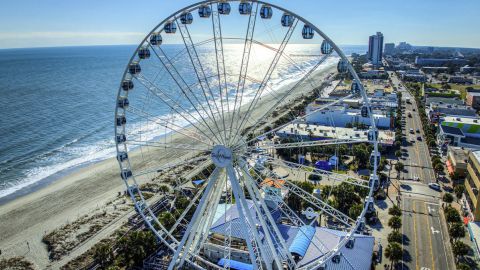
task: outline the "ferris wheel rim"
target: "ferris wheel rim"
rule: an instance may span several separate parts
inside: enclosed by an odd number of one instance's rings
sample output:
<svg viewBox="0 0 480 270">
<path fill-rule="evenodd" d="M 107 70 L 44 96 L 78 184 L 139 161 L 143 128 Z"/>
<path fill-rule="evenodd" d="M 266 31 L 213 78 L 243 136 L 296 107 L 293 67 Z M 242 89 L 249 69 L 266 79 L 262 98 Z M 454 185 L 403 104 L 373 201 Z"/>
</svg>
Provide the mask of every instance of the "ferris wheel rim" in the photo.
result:
<svg viewBox="0 0 480 270">
<path fill-rule="evenodd" d="M 167 22 L 179 18 L 176 16 L 184 12 L 195 10 L 201 5 L 212 4 L 223 2 L 238 2 L 241 0 L 230 0 L 226 1 L 210 0 L 198 2 L 181 9 L 175 12 L 157 25 L 153 30 L 148 33 L 136 49 L 129 61 L 122 77 L 122 81 L 127 77 L 128 71 L 128 66 L 135 61 L 134 60 L 140 49 L 148 43 L 147 40 L 158 28 L 160 33 L 164 30 L 160 27 Z M 354 80 L 360 82 L 359 78 L 348 59 L 340 48 L 325 34 L 314 24 L 312 24 L 307 20 L 297 14 L 279 6 L 263 1 L 250 0 L 246 2 L 262 4 L 266 4 L 274 8 L 284 12 L 287 12 L 300 21 L 311 26 L 323 39 L 328 41 L 340 58 L 347 61 L 349 73 L 354 76 Z M 348 240 L 352 238 L 359 224 L 358 220 L 356 221 L 349 233 L 336 247 L 326 258 L 323 263 L 339 252 L 339 249 L 343 247 Z M 176 237 L 165 235 L 160 235 L 158 232 L 149 221 L 146 222 L 158 238 L 169 237 L 174 240 Z M 371 109 L 365 90 L 362 84 L 360 84 L 362 98 L 364 103 Z M 131 196 L 136 208 L 138 201 L 143 202 L 146 201 L 139 190 L 140 199 L 138 200 L 133 196 Z M 376 155 L 378 151 L 378 137 L 373 142 L 369 142 L 374 145 L 374 151 Z M 371 125 L 375 130 L 375 122 L 371 113 L 370 112 L 369 117 L 371 121 Z M 374 174 L 377 174 L 377 160 L 375 159 L 374 169 L 373 170 Z M 117 96 L 117 100 L 120 98 L 122 90 L 120 85 Z M 116 106 L 115 111 L 115 119 L 117 119 L 119 106 Z M 368 197 L 370 198 L 373 192 L 373 188 L 370 186 Z M 117 153 L 120 152 L 119 147 L 120 143 L 116 143 L 116 147 Z M 140 210 L 142 218 L 146 220 L 147 216 Z M 156 219 L 156 215 L 152 214 L 150 209 L 147 208 L 153 218 Z M 362 218 L 365 214 L 366 209 L 364 208 L 361 214 Z M 193 256 L 202 261 L 204 260 L 197 255 Z M 115 128 L 115 137 L 118 135 L 116 126 Z M 131 168 L 130 160 L 127 165 Z M 222 269 L 221 267 L 214 266 L 218 269 Z M 127 187 L 129 187 L 128 183 L 126 181 Z M 132 180 L 136 183 L 135 179 Z M 157 223 L 159 223 L 157 218 Z"/>
</svg>

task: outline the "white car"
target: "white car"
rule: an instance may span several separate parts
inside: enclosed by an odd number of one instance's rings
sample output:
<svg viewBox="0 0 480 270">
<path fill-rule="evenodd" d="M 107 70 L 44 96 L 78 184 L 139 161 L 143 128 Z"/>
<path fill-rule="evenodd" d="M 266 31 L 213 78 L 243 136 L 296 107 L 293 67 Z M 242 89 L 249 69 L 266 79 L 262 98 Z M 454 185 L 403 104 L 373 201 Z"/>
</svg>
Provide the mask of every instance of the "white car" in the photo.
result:
<svg viewBox="0 0 480 270">
<path fill-rule="evenodd" d="M 435 183 L 429 183 L 428 186 L 433 189 L 439 191 L 441 190 L 441 188 L 439 184 Z"/>
</svg>

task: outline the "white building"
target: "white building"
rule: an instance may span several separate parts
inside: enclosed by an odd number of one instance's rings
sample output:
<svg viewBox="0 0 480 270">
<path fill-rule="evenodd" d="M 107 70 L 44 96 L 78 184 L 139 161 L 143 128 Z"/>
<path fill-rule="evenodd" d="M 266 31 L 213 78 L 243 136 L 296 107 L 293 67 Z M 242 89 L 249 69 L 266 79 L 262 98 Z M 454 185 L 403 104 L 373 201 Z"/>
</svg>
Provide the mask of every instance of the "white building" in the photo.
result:
<svg viewBox="0 0 480 270">
<path fill-rule="evenodd" d="M 312 104 L 308 106 L 307 105 L 306 114 L 312 113 L 306 117 L 306 122 L 312 124 L 336 127 L 346 127 L 348 123 L 353 125 L 358 124 L 363 124 L 369 126 L 370 124 L 370 117 L 363 117 L 360 110 L 356 109 L 350 109 L 345 106 L 333 106 L 329 108 L 324 110 L 320 110 L 316 112 L 311 112 L 316 110 L 316 106 Z M 382 129 L 391 129 L 393 122 L 393 118 L 384 111 L 380 110 L 373 110 L 373 117 L 375 121 L 376 127 Z"/>
</svg>

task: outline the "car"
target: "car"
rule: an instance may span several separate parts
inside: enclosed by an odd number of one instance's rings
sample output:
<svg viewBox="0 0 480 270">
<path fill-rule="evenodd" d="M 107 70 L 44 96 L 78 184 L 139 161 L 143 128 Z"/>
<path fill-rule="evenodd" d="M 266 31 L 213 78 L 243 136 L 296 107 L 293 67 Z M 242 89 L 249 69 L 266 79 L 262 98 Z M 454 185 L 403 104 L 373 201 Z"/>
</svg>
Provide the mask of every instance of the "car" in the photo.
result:
<svg viewBox="0 0 480 270">
<path fill-rule="evenodd" d="M 412 111 L 416 111 L 416 109 L 414 108 L 412 108 Z"/>
<path fill-rule="evenodd" d="M 432 189 L 436 190 L 437 191 L 441 191 L 441 188 L 439 184 L 435 183 L 429 183 L 428 186 Z"/>
<path fill-rule="evenodd" d="M 414 132 L 413 128 L 410 128 L 410 134 L 414 134 Z"/>
<path fill-rule="evenodd" d="M 410 113 L 408 113 L 408 117 L 411 118 L 412 118 L 412 114 Z"/>
<path fill-rule="evenodd" d="M 416 133 L 420 133 L 420 130 L 418 129 L 416 129 Z"/>
<path fill-rule="evenodd" d="M 414 176 L 413 179 L 415 181 L 419 181 L 420 180 L 418 176 Z"/>
<path fill-rule="evenodd" d="M 418 141 L 422 141 L 422 137 L 421 136 L 417 136 L 417 139 Z"/>
</svg>

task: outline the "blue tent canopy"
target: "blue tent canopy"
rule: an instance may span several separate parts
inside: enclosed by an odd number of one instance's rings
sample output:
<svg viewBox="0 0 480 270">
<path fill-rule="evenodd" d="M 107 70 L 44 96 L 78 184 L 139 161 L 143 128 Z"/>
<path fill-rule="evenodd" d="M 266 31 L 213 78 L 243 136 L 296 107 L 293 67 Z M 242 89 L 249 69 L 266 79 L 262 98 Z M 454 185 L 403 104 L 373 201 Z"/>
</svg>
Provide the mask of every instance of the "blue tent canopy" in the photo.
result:
<svg viewBox="0 0 480 270">
<path fill-rule="evenodd" d="M 253 268 L 252 264 L 248 264 L 233 260 L 225 259 L 223 258 L 219 260 L 217 264 L 222 267 L 228 262 L 231 269 L 244 270 L 253 270 Z"/>
<path fill-rule="evenodd" d="M 196 180 L 192 180 L 192 183 L 195 185 L 200 185 L 201 184 L 206 180 L 200 179 Z"/>
<path fill-rule="evenodd" d="M 314 235 L 316 231 L 314 227 L 307 225 L 305 225 L 301 227 L 300 228 L 293 240 L 291 246 L 290 244 L 289 251 L 290 253 L 294 253 L 302 257 L 304 257 L 306 253 Z"/>
</svg>

